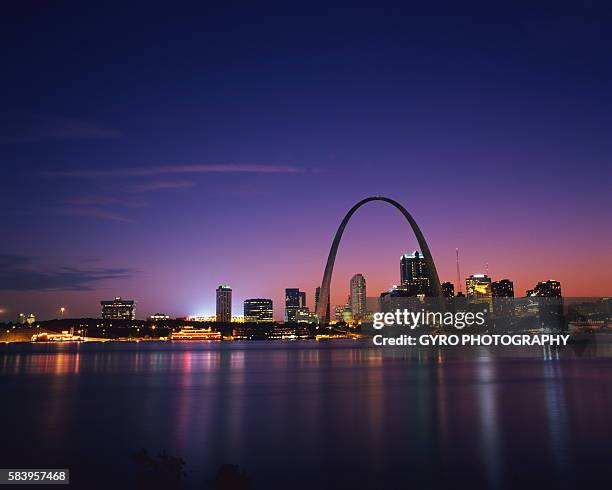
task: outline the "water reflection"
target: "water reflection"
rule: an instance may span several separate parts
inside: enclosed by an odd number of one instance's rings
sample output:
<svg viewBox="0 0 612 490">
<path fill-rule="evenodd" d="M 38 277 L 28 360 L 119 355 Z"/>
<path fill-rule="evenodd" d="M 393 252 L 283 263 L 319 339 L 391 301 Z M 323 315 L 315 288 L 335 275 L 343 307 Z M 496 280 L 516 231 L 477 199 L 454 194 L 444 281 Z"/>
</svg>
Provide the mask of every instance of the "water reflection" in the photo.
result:
<svg viewBox="0 0 612 490">
<path fill-rule="evenodd" d="M 432 489 L 458 481 L 476 488 L 508 488 L 541 478 L 560 487 L 588 469 L 591 474 L 610 449 L 612 431 L 607 423 L 612 404 L 609 388 L 612 377 L 612 353 L 608 345 L 601 343 L 587 355 L 572 350 L 390 349 L 366 348 L 352 341 L 325 344 L 317 342 L 205 344 L 151 344 L 6 347 L 0 351 L 0 387 L 12 396 L 3 398 L 0 413 L 4 420 L 28 420 L 27 424 L 6 429 L 13 444 L 0 447 L 0 458 L 18 463 L 18 454 L 34 454 L 42 461 L 64 457 L 78 467 L 100 464 L 83 456 L 93 446 L 106 460 L 121 460 L 125 452 L 144 447 L 163 449 L 187 459 L 194 489 L 222 463 L 239 462 L 262 486 L 289 485 L 294 489 L 351 483 L 356 488 L 375 488 L 424 479 Z M 116 472 L 126 470 L 118 463 Z"/>
</svg>

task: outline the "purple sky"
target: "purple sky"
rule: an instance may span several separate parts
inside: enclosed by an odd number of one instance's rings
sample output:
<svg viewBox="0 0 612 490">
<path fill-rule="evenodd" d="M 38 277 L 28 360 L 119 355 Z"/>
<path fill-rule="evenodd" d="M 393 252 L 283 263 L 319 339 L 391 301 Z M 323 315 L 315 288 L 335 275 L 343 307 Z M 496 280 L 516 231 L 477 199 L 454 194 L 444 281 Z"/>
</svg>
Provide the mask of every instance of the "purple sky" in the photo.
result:
<svg viewBox="0 0 612 490">
<path fill-rule="evenodd" d="M 167 10 L 117 10 L 60 2 L 43 6 L 27 2 L 3 15 L 1 37 L 8 49 L 0 121 L 0 160 L 2 164 L 2 212 L 0 216 L 0 319 L 14 319 L 20 311 L 52 318 L 63 305 L 71 316 L 98 316 L 100 300 L 118 295 L 138 300 L 138 317 L 159 311 L 175 315 L 214 313 L 214 289 L 223 282 L 234 287 L 234 313 L 241 313 L 243 298 L 272 297 L 280 319 L 284 287 L 306 289 L 310 307 L 337 224 L 353 203 L 371 194 L 395 198 L 412 212 L 429 242 L 442 280 L 455 281 L 455 247 L 460 248 L 462 276 L 488 269 L 494 279 L 511 278 L 519 295 L 542 279 L 560 279 L 565 296 L 612 295 L 612 228 L 609 197 L 612 178 L 611 15 L 604 2 L 556 4 L 540 10 L 528 4 L 500 13 L 478 4 L 425 11 L 413 8 L 333 9 L 310 3 L 308 8 Z M 399 256 L 417 245 L 398 212 L 378 202 L 359 210 L 345 234 L 334 272 L 332 303 L 344 301 L 352 273 L 364 273 L 371 297 L 399 281 Z"/>
</svg>

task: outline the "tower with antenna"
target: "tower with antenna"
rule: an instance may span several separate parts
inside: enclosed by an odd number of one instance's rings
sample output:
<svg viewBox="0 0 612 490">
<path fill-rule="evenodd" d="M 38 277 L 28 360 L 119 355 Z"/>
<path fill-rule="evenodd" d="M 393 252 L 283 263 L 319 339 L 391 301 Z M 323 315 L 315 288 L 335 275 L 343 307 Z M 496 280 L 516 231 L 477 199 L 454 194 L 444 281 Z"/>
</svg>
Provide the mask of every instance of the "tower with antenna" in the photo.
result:
<svg viewBox="0 0 612 490">
<path fill-rule="evenodd" d="M 462 286 L 460 273 L 459 254 L 459 250 L 460 249 L 456 248 L 456 264 L 457 282 L 458 292 L 462 294 Z"/>
</svg>

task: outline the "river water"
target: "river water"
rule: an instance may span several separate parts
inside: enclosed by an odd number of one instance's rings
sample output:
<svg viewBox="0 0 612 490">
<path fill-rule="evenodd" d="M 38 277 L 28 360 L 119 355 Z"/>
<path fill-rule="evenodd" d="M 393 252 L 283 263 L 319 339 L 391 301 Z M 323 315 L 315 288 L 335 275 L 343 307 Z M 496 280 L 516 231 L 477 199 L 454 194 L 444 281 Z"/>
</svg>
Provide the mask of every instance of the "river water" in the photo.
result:
<svg viewBox="0 0 612 490">
<path fill-rule="evenodd" d="M 375 348 L 367 341 L 282 341 L 205 343 L 157 342 L 53 345 L 0 344 L 0 468 L 70 468 L 72 488 L 131 488 L 135 469 L 130 455 L 141 448 L 182 457 L 186 463 L 185 488 L 203 488 L 223 463 L 235 463 L 246 470 L 254 488 L 395 488 L 399 486 L 496 488 L 573 487 L 578 484 L 607 483 L 607 466 L 612 454 L 612 337 L 600 336 L 593 342 L 555 349 L 538 347 L 486 348 Z"/>
</svg>

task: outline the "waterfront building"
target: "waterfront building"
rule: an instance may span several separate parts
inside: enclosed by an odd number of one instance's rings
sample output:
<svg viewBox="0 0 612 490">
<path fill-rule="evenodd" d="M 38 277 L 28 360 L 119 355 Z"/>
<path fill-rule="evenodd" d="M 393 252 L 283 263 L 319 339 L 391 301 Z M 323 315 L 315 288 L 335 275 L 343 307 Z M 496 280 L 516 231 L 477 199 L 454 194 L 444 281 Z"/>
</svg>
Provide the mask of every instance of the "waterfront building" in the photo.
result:
<svg viewBox="0 0 612 490">
<path fill-rule="evenodd" d="M 492 298 L 491 278 L 485 274 L 476 274 L 469 276 L 466 280 L 466 294 L 468 298 L 475 299 L 485 298 L 486 299 Z"/>
<path fill-rule="evenodd" d="M 414 296 L 420 295 L 431 296 L 431 286 L 426 258 L 417 250 L 412 253 L 406 253 L 400 257 L 400 284 L 404 287 Z"/>
<path fill-rule="evenodd" d="M 338 322 L 339 322 L 343 321 L 345 314 L 345 310 L 350 309 L 350 306 L 346 304 L 342 305 L 338 305 L 334 307 L 334 320 Z"/>
<path fill-rule="evenodd" d="M 315 313 L 310 311 L 308 307 L 300 308 L 296 311 L 295 323 L 299 324 L 303 323 L 308 324 L 314 324 L 318 323 L 318 319 Z"/>
<path fill-rule="evenodd" d="M 513 282 L 508 279 L 503 279 L 499 281 L 492 282 L 491 286 L 492 296 L 498 298 L 514 298 L 514 291 Z"/>
<path fill-rule="evenodd" d="M 351 310 L 353 320 L 360 320 L 364 318 L 367 310 L 366 305 L 366 282 L 364 276 L 361 274 L 355 274 L 350 281 L 350 290 L 349 303 Z"/>
<path fill-rule="evenodd" d="M 135 300 L 125 300 L 120 297 L 116 297 L 114 300 L 106 301 L 104 300 L 100 302 L 102 309 L 102 318 L 105 319 L 135 320 Z"/>
<path fill-rule="evenodd" d="M 491 288 L 492 282 L 490 277 L 485 274 L 473 274 L 466 279 L 466 295 L 470 303 L 486 303 L 488 306 L 489 312 L 493 312 L 492 287 Z"/>
<path fill-rule="evenodd" d="M 264 323 L 273 321 L 273 302 L 271 299 L 258 298 L 244 300 L 244 321 L 247 322 Z"/>
<path fill-rule="evenodd" d="M 162 321 L 169 320 L 170 318 L 170 316 L 166 314 L 160 313 L 156 313 L 150 316 L 149 316 L 148 320 L 151 321 L 155 322 L 156 321 Z"/>
<path fill-rule="evenodd" d="M 527 289 L 526 296 L 537 297 L 561 297 L 561 287 L 560 282 L 551 279 L 543 282 L 538 282 L 534 289 L 528 290 Z"/>
<path fill-rule="evenodd" d="M 453 283 L 449 282 L 445 282 L 441 284 L 443 295 L 443 296 L 447 298 L 451 298 L 455 296 Z"/>
<path fill-rule="evenodd" d="M 216 290 L 216 322 L 228 323 L 232 321 L 232 288 L 228 285 L 220 285 Z"/>
<path fill-rule="evenodd" d="M 306 307 L 306 294 L 297 288 L 287 288 L 285 291 L 285 323 L 294 323 L 296 320 L 296 316 L 298 309 Z"/>
</svg>

